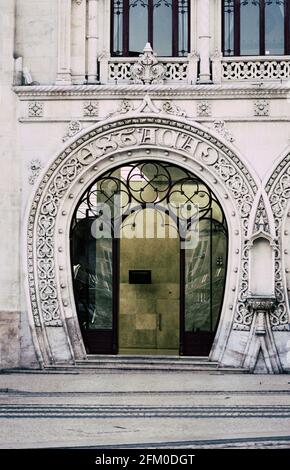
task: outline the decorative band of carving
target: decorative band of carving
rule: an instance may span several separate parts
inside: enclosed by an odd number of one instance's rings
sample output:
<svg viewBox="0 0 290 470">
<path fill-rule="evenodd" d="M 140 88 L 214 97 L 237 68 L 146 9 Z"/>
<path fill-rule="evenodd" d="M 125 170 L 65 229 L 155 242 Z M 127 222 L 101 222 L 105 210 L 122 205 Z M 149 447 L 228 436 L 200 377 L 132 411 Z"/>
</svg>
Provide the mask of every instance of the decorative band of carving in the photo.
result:
<svg viewBox="0 0 290 470">
<path fill-rule="evenodd" d="M 273 173 L 266 186 L 266 190 L 269 195 L 270 202 L 274 217 L 276 234 L 277 239 L 275 242 L 275 292 L 278 303 L 276 309 L 272 312 L 270 317 L 272 329 L 280 331 L 289 331 L 289 318 L 286 304 L 287 300 L 287 296 L 285 291 L 285 287 L 282 276 L 282 266 L 281 227 L 290 197 L 290 154 L 288 154 L 278 166 Z"/>
</svg>

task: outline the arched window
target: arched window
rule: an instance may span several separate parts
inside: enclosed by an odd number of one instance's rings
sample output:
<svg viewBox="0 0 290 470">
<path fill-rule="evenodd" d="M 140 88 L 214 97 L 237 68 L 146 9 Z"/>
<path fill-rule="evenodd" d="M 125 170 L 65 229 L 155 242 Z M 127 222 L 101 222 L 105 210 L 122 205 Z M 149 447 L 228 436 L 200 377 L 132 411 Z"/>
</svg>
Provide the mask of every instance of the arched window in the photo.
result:
<svg viewBox="0 0 290 470">
<path fill-rule="evenodd" d="M 223 51 L 225 56 L 270 55 L 278 55 L 289 54 L 289 25 L 290 0 L 223 0 Z"/>
<path fill-rule="evenodd" d="M 138 56 L 143 50 L 148 41 L 156 53 L 160 56 L 185 56 L 189 50 L 189 8 L 190 2 L 187 0 L 112 0 L 112 22 L 111 51 L 113 56 Z"/>
</svg>

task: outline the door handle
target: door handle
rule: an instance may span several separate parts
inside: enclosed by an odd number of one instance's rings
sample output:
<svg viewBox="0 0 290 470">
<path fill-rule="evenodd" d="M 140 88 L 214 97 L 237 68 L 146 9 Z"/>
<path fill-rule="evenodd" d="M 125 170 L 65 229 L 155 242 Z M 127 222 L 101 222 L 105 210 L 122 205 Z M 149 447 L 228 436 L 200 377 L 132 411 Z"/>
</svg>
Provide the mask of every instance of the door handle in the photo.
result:
<svg viewBox="0 0 290 470">
<path fill-rule="evenodd" d="M 162 331 L 162 314 L 158 314 L 158 327 L 159 331 Z"/>
</svg>

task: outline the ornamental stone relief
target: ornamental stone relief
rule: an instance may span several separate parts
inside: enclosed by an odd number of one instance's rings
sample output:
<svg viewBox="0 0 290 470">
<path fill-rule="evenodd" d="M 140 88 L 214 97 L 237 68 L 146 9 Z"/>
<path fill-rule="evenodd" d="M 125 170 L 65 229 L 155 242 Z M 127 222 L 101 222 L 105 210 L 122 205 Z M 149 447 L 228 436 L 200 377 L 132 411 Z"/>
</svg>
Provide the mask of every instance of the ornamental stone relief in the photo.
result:
<svg viewBox="0 0 290 470">
<path fill-rule="evenodd" d="M 265 232 L 268 233 L 270 232 L 269 227 L 269 221 L 267 212 L 265 206 L 264 201 L 262 196 L 261 195 L 258 205 L 255 218 L 255 231 L 260 231 L 260 230 Z"/>
<path fill-rule="evenodd" d="M 234 142 L 235 140 L 233 136 L 229 130 L 227 129 L 225 121 L 220 121 L 214 121 L 213 125 L 213 129 L 217 132 L 224 138 L 230 142 Z"/>
<path fill-rule="evenodd" d="M 145 95 L 140 105 L 134 106 L 133 102 L 127 100 L 123 100 L 118 107 L 116 111 L 109 113 L 107 118 L 120 115 L 121 114 L 126 114 L 130 112 L 133 113 L 138 114 L 142 112 L 148 112 L 156 114 L 163 112 L 162 113 L 168 114 L 173 116 L 186 117 L 186 112 L 177 105 L 172 101 L 168 101 L 162 102 L 160 107 L 152 101 L 149 95 Z"/>
<path fill-rule="evenodd" d="M 254 115 L 257 116 L 269 116 L 269 112 L 270 104 L 268 100 L 256 100 L 254 103 Z"/>
<path fill-rule="evenodd" d="M 132 65 L 131 70 L 131 78 L 135 84 L 163 84 L 165 76 L 166 70 L 165 66 L 157 61 L 156 53 L 154 53 L 151 47 L 150 43 L 147 43 L 143 51 L 143 54 L 140 55 L 137 62 Z"/>
<path fill-rule="evenodd" d="M 268 193 L 269 199 L 274 217 L 276 235 L 275 246 L 275 293 L 277 301 L 277 306 L 271 314 L 271 325 L 273 330 L 284 331 L 289 331 L 289 317 L 287 309 L 287 298 L 286 287 L 283 278 L 282 253 L 282 223 L 284 219 L 290 197 L 290 154 L 288 154 L 278 166 L 270 178 L 266 186 L 266 192 Z"/>
<path fill-rule="evenodd" d="M 56 220 L 59 213 L 60 203 L 69 192 L 72 184 L 86 168 L 94 167 L 95 162 L 125 150 L 133 158 L 134 149 L 161 148 L 165 153 L 175 151 L 184 155 L 184 160 L 191 159 L 210 169 L 222 183 L 234 201 L 243 226 L 243 233 L 237 232 L 233 235 L 245 237 L 249 216 L 257 188 L 252 177 L 237 156 L 221 142 L 202 129 L 177 121 L 169 119 L 148 117 L 144 116 L 125 119 L 101 126 L 89 132 L 80 139 L 70 145 L 54 162 L 44 177 L 35 195 L 29 218 L 28 235 L 28 267 L 30 296 L 35 325 L 39 326 L 42 324 L 49 327 L 61 326 L 63 322 L 61 315 L 61 301 L 58 291 L 56 269 L 63 270 L 64 266 L 56 266 Z M 235 312 L 235 321 L 238 327 L 248 327 L 247 319 L 242 310 L 248 287 L 248 249 L 246 244 L 243 253 L 243 271 L 239 289 L 241 293 L 238 300 L 238 306 Z M 224 194 L 225 199 L 229 198 L 229 194 Z"/>
<path fill-rule="evenodd" d="M 82 124 L 80 121 L 74 120 L 70 122 L 69 121 L 68 127 L 67 125 L 65 136 L 64 134 L 63 140 L 64 142 L 77 134 L 82 130 Z"/>
<path fill-rule="evenodd" d="M 28 181 L 30 185 L 34 185 L 35 181 L 39 175 L 42 168 L 42 163 L 40 159 L 34 159 L 29 162 L 28 169 L 29 170 Z"/>
<path fill-rule="evenodd" d="M 94 116 L 98 116 L 99 109 L 99 105 L 97 101 L 87 101 L 83 103 L 83 115 L 86 117 Z"/>
<path fill-rule="evenodd" d="M 197 109 L 197 116 L 200 117 L 210 117 L 212 114 L 212 107 L 210 102 L 206 100 L 204 100 L 202 101 L 197 103 L 196 107 Z"/>
<path fill-rule="evenodd" d="M 28 116 L 31 117 L 42 117 L 44 113 L 44 103 L 39 101 L 33 101 L 28 103 Z"/>
</svg>

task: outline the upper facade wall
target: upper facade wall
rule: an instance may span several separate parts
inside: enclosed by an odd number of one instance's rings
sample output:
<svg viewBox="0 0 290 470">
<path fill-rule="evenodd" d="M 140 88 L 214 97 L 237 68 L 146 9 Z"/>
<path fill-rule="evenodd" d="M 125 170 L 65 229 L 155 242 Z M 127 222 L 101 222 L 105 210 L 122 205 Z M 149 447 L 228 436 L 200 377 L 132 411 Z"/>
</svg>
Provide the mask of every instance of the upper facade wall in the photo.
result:
<svg viewBox="0 0 290 470">
<path fill-rule="evenodd" d="M 31 80 L 41 85 L 54 84 L 108 84 L 125 84 L 137 80 L 131 72 L 132 65 L 138 60 L 138 55 L 127 51 L 129 42 L 124 37 L 124 33 L 120 34 L 122 51 L 115 53 L 111 44 L 112 28 L 111 0 L 16 0 L 16 10 L 15 58 L 23 58 L 15 65 L 18 72 L 15 81 L 17 85 L 27 83 L 27 76 L 21 73 L 27 69 L 31 72 Z M 287 81 L 290 75 L 290 56 L 286 55 L 290 47 L 290 31 L 285 33 L 285 54 L 278 55 L 273 53 L 277 48 L 265 50 L 265 39 L 258 54 L 241 57 L 243 50 L 240 39 L 233 35 L 231 40 L 235 49 L 233 53 L 225 51 L 223 56 L 223 0 L 190 0 L 189 23 L 190 37 L 186 43 L 186 51 L 180 54 L 178 38 L 176 42 L 175 53 L 168 57 L 158 57 L 159 62 L 165 66 L 164 83 L 192 84 L 201 83 L 224 83 L 256 81 L 262 79 L 268 81 L 274 80 Z M 229 11 L 236 2 L 232 0 L 226 3 Z M 127 30 L 129 26 L 124 22 L 120 27 L 122 31 Z M 265 33 L 265 22 L 261 27 L 261 38 Z M 274 2 L 277 8 L 283 8 L 280 4 Z M 136 51 L 141 52 L 140 43 Z M 122 43 L 127 42 L 127 47 Z"/>
<path fill-rule="evenodd" d="M 55 82 L 57 57 L 57 10 L 58 0 L 17 0 L 16 5 L 16 26 L 15 49 L 15 58 L 19 57 L 23 57 L 23 69 L 27 68 L 31 73 L 33 80 L 41 84 L 51 84 Z"/>
</svg>

